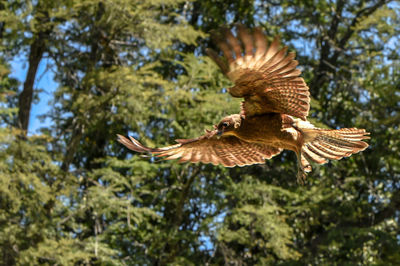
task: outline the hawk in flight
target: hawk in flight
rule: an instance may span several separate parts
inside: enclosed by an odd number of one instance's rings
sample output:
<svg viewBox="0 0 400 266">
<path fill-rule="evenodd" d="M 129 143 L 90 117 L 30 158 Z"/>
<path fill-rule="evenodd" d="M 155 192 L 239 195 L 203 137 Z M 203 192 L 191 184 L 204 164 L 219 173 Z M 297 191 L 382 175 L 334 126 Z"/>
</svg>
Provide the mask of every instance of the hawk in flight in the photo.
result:
<svg viewBox="0 0 400 266">
<path fill-rule="evenodd" d="M 206 130 L 205 135 L 192 139 L 176 139 L 177 144 L 161 148 L 149 148 L 144 146 L 132 137 L 128 139 L 118 134 L 118 141 L 130 149 L 137 152 L 147 152 L 166 159 L 176 159 L 180 158 L 180 162 L 197 162 L 217 164 L 221 164 L 226 167 L 242 166 L 263 163 L 285 149 L 295 151 L 298 161 L 298 168 L 297 179 L 301 184 L 305 181 L 306 174 L 312 170 L 309 160 L 322 165 L 328 160 L 338 160 L 368 148 L 368 144 L 361 140 L 368 139 L 369 133 L 363 129 L 347 128 L 335 130 L 317 128 L 307 121 L 310 105 L 310 96 L 309 89 L 301 76 L 301 71 L 295 67 L 298 65 L 294 53 L 287 53 L 287 47 L 280 48 L 280 43 L 278 38 L 268 45 L 265 36 L 260 28 L 256 28 L 252 31 L 239 24 L 236 37 L 229 29 L 223 29 L 217 33 L 213 34 L 213 39 L 224 56 L 219 56 L 217 52 L 209 49 L 207 53 L 235 85 L 227 90 L 234 97 L 244 98 L 240 113 L 225 117 L 211 130 Z"/>
</svg>

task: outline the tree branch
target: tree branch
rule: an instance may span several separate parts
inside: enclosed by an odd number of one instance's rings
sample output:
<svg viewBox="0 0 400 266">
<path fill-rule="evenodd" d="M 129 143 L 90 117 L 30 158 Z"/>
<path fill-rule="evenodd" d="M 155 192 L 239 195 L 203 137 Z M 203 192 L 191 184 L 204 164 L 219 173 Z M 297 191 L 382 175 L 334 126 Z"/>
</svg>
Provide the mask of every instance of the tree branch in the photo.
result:
<svg viewBox="0 0 400 266">
<path fill-rule="evenodd" d="M 339 40 L 337 47 L 340 49 L 336 49 L 334 54 L 332 57 L 332 62 L 336 62 L 339 56 L 345 47 L 346 44 L 354 33 L 356 29 L 354 29 L 357 24 L 362 18 L 366 18 L 372 14 L 379 8 L 384 5 L 392 1 L 382 0 L 376 4 L 376 5 L 359 10 L 356 14 L 347 30 L 343 37 Z"/>
<path fill-rule="evenodd" d="M 177 217 L 174 222 L 175 227 L 180 225 L 182 221 L 182 217 L 184 204 L 187 198 L 192 184 L 200 171 L 200 167 L 197 166 L 193 171 L 190 177 L 184 186 L 180 196 L 180 198 L 176 208 L 176 217 Z"/>
</svg>

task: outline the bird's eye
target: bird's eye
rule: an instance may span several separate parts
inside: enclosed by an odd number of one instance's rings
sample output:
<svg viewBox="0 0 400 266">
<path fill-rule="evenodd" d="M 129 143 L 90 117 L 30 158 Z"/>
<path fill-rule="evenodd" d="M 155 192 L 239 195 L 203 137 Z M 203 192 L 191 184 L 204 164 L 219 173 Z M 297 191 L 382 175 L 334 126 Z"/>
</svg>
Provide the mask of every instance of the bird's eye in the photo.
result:
<svg viewBox="0 0 400 266">
<path fill-rule="evenodd" d="M 225 122 L 221 125 L 225 128 L 229 126 L 229 123 L 227 122 Z"/>
</svg>

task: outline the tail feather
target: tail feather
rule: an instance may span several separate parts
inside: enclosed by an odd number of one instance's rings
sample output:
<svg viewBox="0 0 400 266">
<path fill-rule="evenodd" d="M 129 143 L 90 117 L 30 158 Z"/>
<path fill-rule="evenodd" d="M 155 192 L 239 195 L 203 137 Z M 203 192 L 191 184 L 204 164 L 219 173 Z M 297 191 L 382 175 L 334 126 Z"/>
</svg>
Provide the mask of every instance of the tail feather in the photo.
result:
<svg viewBox="0 0 400 266">
<path fill-rule="evenodd" d="M 342 148 L 342 149 L 338 151 L 335 147 L 330 145 L 326 145 L 324 146 L 319 143 L 316 142 L 312 144 L 309 144 L 316 148 L 315 149 L 319 150 L 329 156 L 334 157 L 329 159 L 338 159 L 344 154 L 342 153 L 347 151 L 347 152 L 345 156 L 348 156 L 352 154 L 351 151 L 353 150 Z"/>
<path fill-rule="evenodd" d="M 321 157 L 326 158 L 332 160 L 338 159 L 341 155 L 340 153 L 331 152 L 327 149 L 318 143 L 313 143 L 315 144 L 310 143 L 305 145 L 309 148 L 309 150 L 318 155 Z"/>
<path fill-rule="evenodd" d="M 302 151 L 305 158 L 307 158 L 307 160 L 315 162 L 319 164 L 323 164 L 327 162 L 326 158 L 325 158 L 321 156 L 316 152 L 310 149 L 309 149 L 307 145 L 305 145 L 304 147 L 303 145 Z"/>
<path fill-rule="evenodd" d="M 336 130 L 331 130 L 315 128 L 306 128 L 302 130 L 305 135 L 306 142 L 304 144 L 302 148 L 302 155 L 309 160 L 319 164 L 323 164 L 330 160 L 339 160 L 345 157 L 347 157 L 364 150 L 368 147 L 368 144 L 361 140 L 369 139 L 369 133 L 363 129 L 351 128 L 347 128 Z"/>
</svg>

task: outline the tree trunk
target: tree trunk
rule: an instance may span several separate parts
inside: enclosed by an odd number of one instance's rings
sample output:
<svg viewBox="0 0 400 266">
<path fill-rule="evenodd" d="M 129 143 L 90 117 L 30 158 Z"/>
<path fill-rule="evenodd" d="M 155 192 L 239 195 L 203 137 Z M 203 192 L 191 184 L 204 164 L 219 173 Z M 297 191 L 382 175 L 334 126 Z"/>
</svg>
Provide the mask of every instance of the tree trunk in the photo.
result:
<svg viewBox="0 0 400 266">
<path fill-rule="evenodd" d="M 36 25 L 35 28 L 41 28 L 37 32 L 33 32 L 33 41 L 30 46 L 29 58 L 28 61 L 29 65 L 27 75 L 24 84 L 24 88 L 19 97 L 18 108 L 19 106 L 17 127 L 23 130 L 25 132 L 22 134 L 26 135 L 28 129 L 29 123 L 30 113 L 33 96 L 33 88 L 38 67 L 43 55 L 47 48 L 46 43 L 52 31 L 52 27 L 49 27 L 48 24 L 50 22 L 49 13 L 42 6 L 40 0 L 37 5 L 37 12 L 35 16 L 34 21 Z"/>
<path fill-rule="evenodd" d="M 38 36 L 31 45 L 30 48 L 29 62 L 29 66 L 26 78 L 24 84 L 24 88 L 22 92 L 19 96 L 19 103 L 18 122 L 17 126 L 21 129 L 26 133 L 28 129 L 29 123 L 30 112 L 33 96 L 33 88 L 36 75 L 39 64 L 42 58 L 45 51 L 45 44 L 43 39 Z"/>
</svg>

